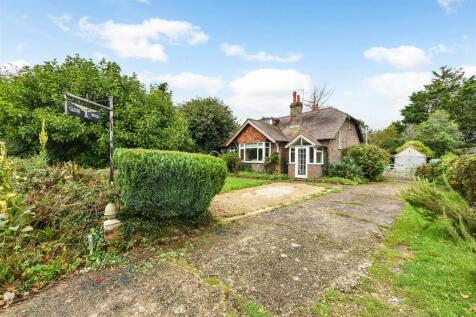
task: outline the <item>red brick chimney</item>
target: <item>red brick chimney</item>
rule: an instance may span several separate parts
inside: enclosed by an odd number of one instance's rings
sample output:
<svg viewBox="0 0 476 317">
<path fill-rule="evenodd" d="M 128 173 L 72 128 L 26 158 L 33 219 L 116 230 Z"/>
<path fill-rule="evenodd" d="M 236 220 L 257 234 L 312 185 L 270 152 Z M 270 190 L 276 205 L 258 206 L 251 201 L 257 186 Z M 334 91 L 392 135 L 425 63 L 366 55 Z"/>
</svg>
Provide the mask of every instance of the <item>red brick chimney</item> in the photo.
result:
<svg viewBox="0 0 476 317">
<path fill-rule="evenodd" d="M 293 101 L 290 106 L 290 115 L 292 118 L 296 117 L 300 117 L 301 113 L 302 115 L 303 106 L 302 102 L 300 100 L 300 96 L 299 94 L 298 96 L 296 91 L 293 91 Z"/>
</svg>

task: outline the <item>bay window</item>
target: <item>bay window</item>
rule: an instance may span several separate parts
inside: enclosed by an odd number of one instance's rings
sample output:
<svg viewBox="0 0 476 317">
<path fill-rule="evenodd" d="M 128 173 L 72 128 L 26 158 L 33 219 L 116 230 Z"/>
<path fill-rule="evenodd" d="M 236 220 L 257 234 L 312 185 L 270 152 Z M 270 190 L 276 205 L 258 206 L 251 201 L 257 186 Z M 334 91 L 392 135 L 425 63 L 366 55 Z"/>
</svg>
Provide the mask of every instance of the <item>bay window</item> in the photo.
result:
<svg viewBox="0 0 476 317">
<path fill-rule="evenodd" d="M 271 155 L 271 142 L 259 142 L 261 143 L 239 144 L 239 155 L 241 160 L 246 163 L 264 163 L 266 157 Z"/>
</svg>

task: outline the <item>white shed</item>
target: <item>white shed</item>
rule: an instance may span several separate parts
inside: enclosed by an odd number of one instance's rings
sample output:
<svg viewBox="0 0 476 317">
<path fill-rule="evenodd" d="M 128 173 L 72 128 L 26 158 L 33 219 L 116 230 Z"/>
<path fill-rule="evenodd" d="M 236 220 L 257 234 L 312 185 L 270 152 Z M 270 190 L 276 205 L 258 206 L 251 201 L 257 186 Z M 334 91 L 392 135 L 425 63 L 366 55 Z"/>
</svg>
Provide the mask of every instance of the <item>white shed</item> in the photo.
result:
<svg viewBox="0 0 476 317">
<path fill-rule="evenodd" d="M 413 174 L 417 167 L 421 165 L 426 163 L 426 156 L 418 151 L 412 148 L 413 147 L 408 147 L 399 153 L 395 155 L 395 172 L 405 174 Z"/>
</svg>

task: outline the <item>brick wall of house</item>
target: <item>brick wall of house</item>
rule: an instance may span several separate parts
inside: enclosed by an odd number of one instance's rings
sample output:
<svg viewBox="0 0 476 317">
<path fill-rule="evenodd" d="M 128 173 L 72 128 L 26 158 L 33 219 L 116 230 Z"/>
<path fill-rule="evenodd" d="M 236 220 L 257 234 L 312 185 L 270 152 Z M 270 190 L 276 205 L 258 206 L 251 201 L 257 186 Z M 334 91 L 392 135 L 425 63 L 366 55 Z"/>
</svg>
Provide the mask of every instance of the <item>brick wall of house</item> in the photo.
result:
<svg viewBox="0 0 476 317">
<path fill-rule="evenodd" d="M 356 124 L 352 122 L 349 123 L 347 119 L 343 125 L 340 130 L 341 138 L 341 149 L 338 149 L 338 142 L 337 138 L 330 140 L 320 142 L 327 147 L 328 151 L 328 155 L 329 165 L 340 159 L 342 155 L 342 149 L 346 148 L 351 146 L 361 144 L 358 136 Z"/>
<path fill-rule="evenodd" d="M 319 178 L 322 177 L 323 173 L 322 168 L 323 165 L 312 164 L 308 164 L 308 179 L 314 180 Z"/>
<path fill-rule="evenodd" d="M 295 176 L 295 165 L 294 163 L 290 163 L 288 166 L 288 176 L 292 178 L 296 177 Z"/>
<path fill-rule="evenodd" d="M 236 142 L 239 144 L 251 143 L 262 142 L 266 142 L 267 138 L 255 128 L 249 124 L 248 124 L 241 132 L 239 136 L 236 138 Z"/>
</svg>

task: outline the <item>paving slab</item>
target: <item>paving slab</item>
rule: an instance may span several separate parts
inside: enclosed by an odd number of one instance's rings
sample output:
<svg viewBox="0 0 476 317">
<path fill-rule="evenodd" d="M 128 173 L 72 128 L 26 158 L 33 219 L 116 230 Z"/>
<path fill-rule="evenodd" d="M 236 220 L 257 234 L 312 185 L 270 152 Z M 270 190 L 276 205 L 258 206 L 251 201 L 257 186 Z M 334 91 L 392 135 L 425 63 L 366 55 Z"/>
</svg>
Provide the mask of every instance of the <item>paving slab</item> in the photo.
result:
<svg viewBox="0 0 476 317">
<path fill-rule="evenodd" d="M 237 190 L 232 191 L 215 196 L 211 203 L 210 210 L 215 216 L 222 218 L 231 217 L 245 214 L 259 210 L 267 209 L 299 201 L 307 197 L 323 192 L 327 188 L 303 183 L 275 182 L 275 183 Z"/>
</svg>

